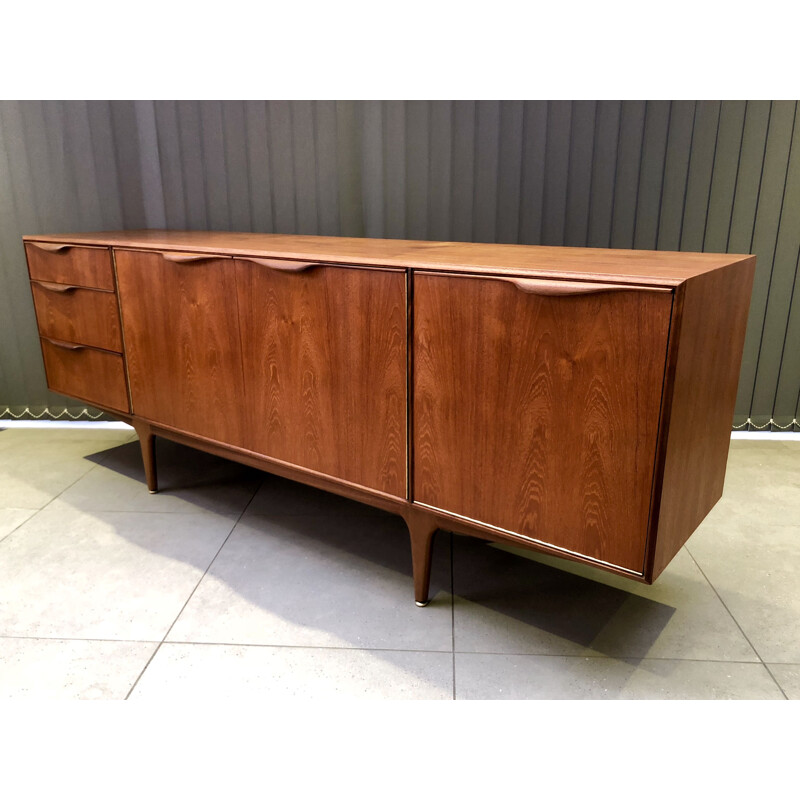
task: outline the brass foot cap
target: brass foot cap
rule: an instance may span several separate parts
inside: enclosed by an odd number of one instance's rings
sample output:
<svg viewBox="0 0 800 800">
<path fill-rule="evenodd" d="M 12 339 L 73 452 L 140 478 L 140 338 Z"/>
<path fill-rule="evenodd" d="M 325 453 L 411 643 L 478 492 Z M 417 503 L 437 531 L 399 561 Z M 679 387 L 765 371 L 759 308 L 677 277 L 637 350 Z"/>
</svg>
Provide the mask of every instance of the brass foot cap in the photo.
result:
<svg viewBox="0 0 800 800">
<path fill-rule="evenodd" d="M 430 600 L 426 600 L 425 602 L 415 601 L 417 607 L 425 607 L 429 604 Z"/>
<path fill-rule="evenodd" d="M 157 490 L 148 490 L 150 494 L 157 494 Z"/>
</svg>

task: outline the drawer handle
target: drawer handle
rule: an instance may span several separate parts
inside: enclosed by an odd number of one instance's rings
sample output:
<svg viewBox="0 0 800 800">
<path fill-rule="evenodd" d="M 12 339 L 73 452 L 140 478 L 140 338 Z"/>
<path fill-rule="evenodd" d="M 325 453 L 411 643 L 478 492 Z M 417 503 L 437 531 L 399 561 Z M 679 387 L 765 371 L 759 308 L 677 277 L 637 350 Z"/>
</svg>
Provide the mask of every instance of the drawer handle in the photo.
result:
<svg viewBox="0 0 800 800">
<path fill-rule="evenodd" d="M 237 260 L 249 262 L 272 269 L 285 272 L 302 272 L 319 265 L 315 262 L 308 262 L 264 258 L 246 257 L 237 257 Z"/>
<path fill-rule="evenodd" d="M 49 338 L 45 338 L 46 341 L 53 345 L 63 349 L 70 350 L 75 350 L 86 349 L 86 345 L 75 344 Z"/>
<path fill-rule="evenodd" d="M 33 281 L 34 284 L 46 290 L 54 292 L 63 293 L 69 292 L 83 287 L 81 287 L 74 285 L 61 284 L 41 281 Z"/>
<path fill-rule="evenodd" d="M 671 291 L 662 287 L 647 287 L 632 285 L 593 283 L 572 283 L 568 281 L 552 281 L 535 279 L 515 278 L 499 278 L 512 284 L 525 293 L 546 296 L 579 296 L 609 292 L 632 291 Z"/>
<path fill-rule="evenodd" d="M 48 252 L 58 252 L 70 249 L 74 245 L 61 243 L 37 242 L 27 242 L 32 246 Z"/>
<path fill-rule="evenodd" d="M 175 263 L 190 263 L 211 260 L 219 259 L 220 255 L 210 254 L 189 253 L 179 252 L 162 252 L 161 254 L 164 260 Z"/>
</svg>

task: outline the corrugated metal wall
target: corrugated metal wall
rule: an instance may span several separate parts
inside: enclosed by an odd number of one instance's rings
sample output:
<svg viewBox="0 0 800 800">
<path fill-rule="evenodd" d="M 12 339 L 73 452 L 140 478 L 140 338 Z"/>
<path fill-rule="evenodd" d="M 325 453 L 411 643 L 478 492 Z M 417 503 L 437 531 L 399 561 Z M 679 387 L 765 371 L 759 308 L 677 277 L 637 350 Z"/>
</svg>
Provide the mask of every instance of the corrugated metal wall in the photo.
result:
<svg viewBox="0 0 800 800">
<path fill-rule="evenodd" d="M 800 141 L 796 101 L 741 101 L 295 101 L 124 101 L 106 102 L 0 102 L 0 408 L 61 411 L 66 401 L 46 390 L 20 237 L 24 233 L 156 227 L 656 249 L 756 253 L 758 264 L 734 424 L 793 426 L 800 396 L 800 297 L 795 299 L 800 248 Z"/>
</svg>

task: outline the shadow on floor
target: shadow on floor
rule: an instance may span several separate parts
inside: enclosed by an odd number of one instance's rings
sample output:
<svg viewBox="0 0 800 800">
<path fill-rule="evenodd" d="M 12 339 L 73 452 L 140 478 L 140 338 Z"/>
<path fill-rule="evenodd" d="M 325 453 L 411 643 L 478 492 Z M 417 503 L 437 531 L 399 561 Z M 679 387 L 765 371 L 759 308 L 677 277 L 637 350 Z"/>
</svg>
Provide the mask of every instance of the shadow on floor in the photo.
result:
<svg viewBox="0 0 800 800">
<path fill-rule="evenodd" d="M 250 480 L 254 474 L 264 476 L 256 513 L 248 513 L 241 522 L 270 538 L 269 546 L 284 569 L 298 563 L 297 581 L 309 577 L 302 572 L 302 555 L 285 556 L 296 548 L 313 548 L 314 557 L 325 562 L 309 574 L 314 580 L 314 592 L 336 591 L 338 580 L 364 580 L 365 588 L 387 580 L 387 576 L 374 573 L 365 561 L 404 578 L 401 592 L 392 584 L 377 603 L 408 595 L 401 601 L 413 606 L 411 558 L 407 530 L 401 518 L 365 508 L 362 504 L 267 474 L 159 438 L 158 447 L 160 486 L 162 494 L 187 492 L 222 481 Z M 596 641 L 625 606 L 625 618 L 636 623 L 636 638 L 645 653 L 675 613 L 675 608 L 496 548 L 483 541 L 441 532 L 437 533 L 431 587 L 433 603 L 452 603 L 450 595 L 529 626 L 532 641 L 545 632 L 580 647 L 597 647 Z M 283 618 L 322 629 L 359 647 L 358 619 L 348 618 L 347 606 L 334 613 L 321 613 L 308 605 L 302 612 L 290 597 L 263 588 L 274 574 L 269 572 L 281 566 L 265 565 L 260 581 L 254 582 L 253 574 L 228 573 L 224 579 L 235 593 Z M 88 457 L 102 463 L 102 469 L 115 471 L 141 483 L 141 492 L 147 492 L 137 440 Z M 203 508 L 202 492 L 191 492 L 191 500 Z M 425 625 L 424 610 L 410 625 Z M 390 651 L 380 655 L 391 661 Z"/>
</svg>

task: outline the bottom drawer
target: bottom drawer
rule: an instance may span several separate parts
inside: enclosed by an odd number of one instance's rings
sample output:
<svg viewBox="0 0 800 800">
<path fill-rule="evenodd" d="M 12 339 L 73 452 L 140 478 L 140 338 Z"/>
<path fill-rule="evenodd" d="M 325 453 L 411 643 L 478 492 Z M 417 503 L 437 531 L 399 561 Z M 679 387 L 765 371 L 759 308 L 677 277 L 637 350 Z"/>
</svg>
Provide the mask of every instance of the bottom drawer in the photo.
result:
<svg viewBox="0 0 800 800">
<path fill-rule="evenodd" d="M 60 393 L 113 409 L 129 412 L 129 404 L 122 356 L 80 345 L 56 342 L 41 338 L 42 349 L 49 388 Z"/>
</svg>

